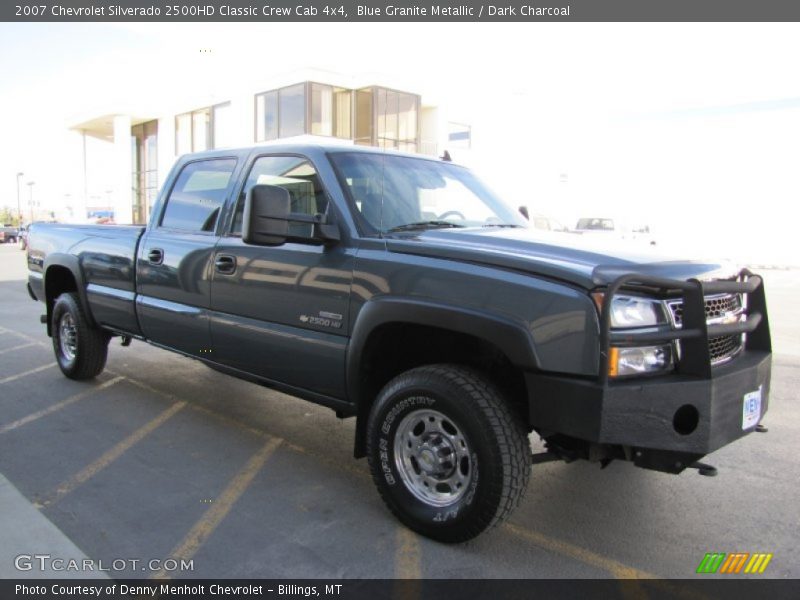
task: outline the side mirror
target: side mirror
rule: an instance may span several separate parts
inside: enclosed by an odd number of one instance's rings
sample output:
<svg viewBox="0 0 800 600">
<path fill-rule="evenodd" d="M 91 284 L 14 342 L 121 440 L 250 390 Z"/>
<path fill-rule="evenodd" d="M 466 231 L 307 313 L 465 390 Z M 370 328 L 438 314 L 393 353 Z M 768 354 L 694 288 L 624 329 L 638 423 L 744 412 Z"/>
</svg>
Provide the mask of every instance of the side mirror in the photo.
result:
<svg viewBox="0 0 800 600">
<path fill-rule="evenodd" d="M 518 210 L 523 215 L 526 220 L 530 220 L 529 212 L 527 206 L 520 206 Z"/>
<path fill-rule="evenodd" d="M 291 212 L 291 198 L 288 190 L 283 187 L 261 184 L 253 186 L 246 194 L 243 214 L 242 238 L 245 243 L 256 245 L 277 246 L 289 242 L 320 244 L 340 241 L 339 229 L 335 223 L 329 223 L 327 217 L 322 214 L 311 215 Z M 296 223 L 295 227 L 289 226 Z"/>
<path fill-rule="evenodd" d="M 283 245 L 287 240 L 289 229 L 288 218 L 290 214 L 290 196 L 287 190 L 278 186 L 266 185 L 255 185 L 247 193 L 244 206 L 242 230 L 242 238 L 245 243 L 257 245 Z"/>
</svg>

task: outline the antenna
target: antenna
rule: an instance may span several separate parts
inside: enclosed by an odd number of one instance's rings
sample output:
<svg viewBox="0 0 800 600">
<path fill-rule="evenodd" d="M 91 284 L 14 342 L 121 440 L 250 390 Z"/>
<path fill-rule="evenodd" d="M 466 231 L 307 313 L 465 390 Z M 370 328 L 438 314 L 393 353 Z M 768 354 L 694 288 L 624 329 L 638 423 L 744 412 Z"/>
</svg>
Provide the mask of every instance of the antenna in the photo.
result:
<svg viewBox="0 0 800 600">
<path fill-rule="evenodd" d="M 452 159 L 450 154 L 448 150 L 445 149 L 442 156 L 440 158 L 442 161 L 447 162 L 452 162 Z"/>
<path fill-rule="evenodd" d="M 384 220 L 384 200 L 385 178 L 385 157 L 386 147 L 384 138 L 382 148 L 384 156 L 382 156 L 381 167 L 381 198 L 380 221 L 380 234 L 383 238 Z M 387 120 L 388 106 L 388 99 L 387 90 L 383 89 L 384 104 L 383 109 L 383 117 L 384 135 Z M 375 94 L 380 98 L 380 88 L 376 88 Z M 380 127 L 378 127 L 378 134 L 380 134 Z"/>
</svg>

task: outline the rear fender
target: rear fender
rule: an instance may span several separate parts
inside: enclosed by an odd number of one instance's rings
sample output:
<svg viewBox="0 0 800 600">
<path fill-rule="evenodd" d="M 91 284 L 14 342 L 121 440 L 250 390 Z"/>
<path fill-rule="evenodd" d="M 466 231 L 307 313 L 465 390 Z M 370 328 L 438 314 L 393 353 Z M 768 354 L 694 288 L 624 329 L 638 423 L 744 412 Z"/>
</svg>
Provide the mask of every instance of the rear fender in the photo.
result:
<svg viewBox="0 0 800 600">
<path fill-rule="evenodd" d="M 54 253 L 47 256 L 43 264 L 45 301 L 47 308 L 47 334 L 52 336 L 51 325 L 51 319 L 53 306 L 57 298 L 63 290 L 58 288 L 58 281 L 55 276 L 55 268 L 63 268 L 70 272 L 75 283 L 76 291 L 79 301 L 85 315 L 91 326 L 96 326 L 87 297 L 85 282 L 80 264 L 79 258 L 70 254 Z"/>
</svg>

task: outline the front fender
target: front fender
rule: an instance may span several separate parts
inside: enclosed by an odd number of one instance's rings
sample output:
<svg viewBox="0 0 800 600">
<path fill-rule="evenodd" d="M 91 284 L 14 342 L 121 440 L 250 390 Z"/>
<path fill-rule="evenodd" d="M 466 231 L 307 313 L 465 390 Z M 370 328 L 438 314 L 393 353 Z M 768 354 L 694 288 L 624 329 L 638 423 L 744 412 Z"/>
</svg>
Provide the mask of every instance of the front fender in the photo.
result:
<svg viewBox="0 0 800 600">
<path fill-rule="evenodd" d="M 513 365 L 525 370 L 537 370 L 539 365 L 532 335 L 523 323 L 512 319 L 442 302 L 416 298 L 382 296 L 366 303 L 359 312 L 353 330 L 346 357 L 346 382 L 349 401 L 361 405 L 359 386 L 359 375 L 363 359 L 363 352 L 370 334 L 382 325 L 393 323 L 430 326 L 476 337 L 492 344 L 502 351 Z"/>
</svg>

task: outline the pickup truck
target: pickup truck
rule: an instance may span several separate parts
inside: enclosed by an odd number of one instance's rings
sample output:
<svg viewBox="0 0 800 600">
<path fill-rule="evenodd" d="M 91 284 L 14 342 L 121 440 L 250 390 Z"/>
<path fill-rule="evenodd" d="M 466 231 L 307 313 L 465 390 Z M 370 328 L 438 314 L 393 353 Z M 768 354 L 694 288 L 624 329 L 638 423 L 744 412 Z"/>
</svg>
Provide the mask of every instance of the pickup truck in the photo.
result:
<svg viewBox="0 0 800 600">
<path fill-rule="evenodd" d="M 17 243 L 19 236 L 19 232 L 17 228 L 7 224 L 1 227 L 0 228 L 0 243 Z"/>
<path fill-rule="evenodd" d="M 464 542 L 506 518 L 520 502 L 535 464 L 549 460 L 628 461 L 639 467 L 677 474 L 690 467 L 714 475 L 714 468 L 698 460 L 757 429 L 767 408 L 771 368 L 771 345 L 763 283 L 758 275 L 709 262 L 677 261 L 597 249 L 598 240 L 535 230 L 468 170 L 450 162 L 359 147 L 278 145 L 192 154 L 179 158 L 168 176 L 147 226 L 34 224 L 28 237 L 29 294 L 47 308 L 42 318 L 64 376 L 88 380 L 104 370 L 110 338 L 138 339 L 201 361 L 219 371 L 329 407 L 341 418 L 355 417 L 354 457 L 367 457 L 374 483 L 389 509 L 412 530 L 443 542 Z M 544 440 L 546 451 L 532 456 L 529 436 L 533 431 Z"/>
</svg>

